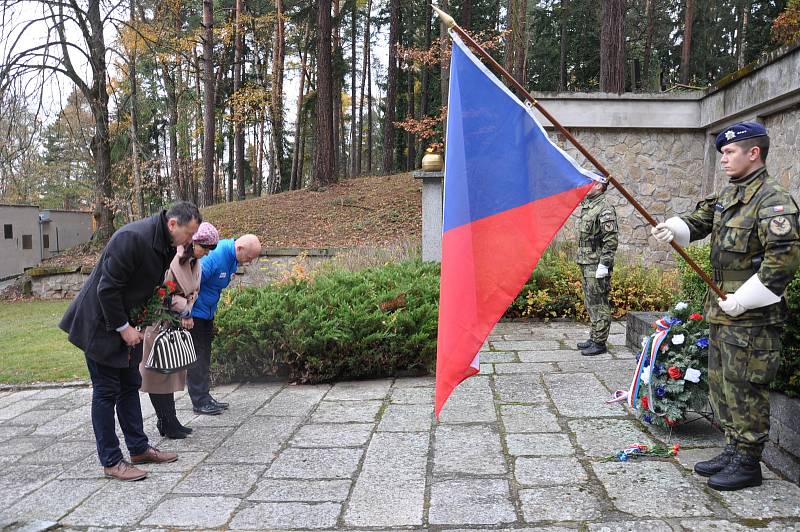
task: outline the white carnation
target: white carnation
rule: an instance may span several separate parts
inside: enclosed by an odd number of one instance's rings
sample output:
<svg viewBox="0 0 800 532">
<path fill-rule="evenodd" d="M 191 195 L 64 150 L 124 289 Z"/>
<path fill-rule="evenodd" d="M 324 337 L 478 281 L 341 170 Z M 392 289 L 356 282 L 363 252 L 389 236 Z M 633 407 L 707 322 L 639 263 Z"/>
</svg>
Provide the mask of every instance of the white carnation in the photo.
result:
<svg viewBox="0 0 800 532">
<path fill-rule="evenodd" d="M 680 345 L 684 343 L 685 339 L 685 335 L 681 334 L 677 335 L 674 335 L 672 339 L 672 343 L 675 345 Z"/>
<path fill-rule="evenodd" d="M 680 302 L 673 308 L 677 311 L 681 311 L 687 308 L 688 308 L 688 304 L 684 302 Z"/>
</svg>

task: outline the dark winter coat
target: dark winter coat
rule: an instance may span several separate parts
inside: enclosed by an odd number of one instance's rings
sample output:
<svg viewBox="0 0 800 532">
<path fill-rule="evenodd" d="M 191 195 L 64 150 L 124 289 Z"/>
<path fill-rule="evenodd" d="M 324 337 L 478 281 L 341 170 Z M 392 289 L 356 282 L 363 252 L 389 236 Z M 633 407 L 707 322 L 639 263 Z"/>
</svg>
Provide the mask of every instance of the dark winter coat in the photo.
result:
<svg viewBox="0 0 800 532">
<path fill-rule="evenodd" d="M 133 311 L 147 302 L 164 279 L 165 272 L 176 253 L 167 227 L 166 210 L 158 214 L 126 225 L 114 233 L 91 274 L 78 295 L 69 307 L 58 327 L 69 334 L 69 341 L 85 352 L 86 356 L 100 364 L 120 368 L 129 366 L 128 348 L 117 329 L 130 321 Z"/>
</svg>

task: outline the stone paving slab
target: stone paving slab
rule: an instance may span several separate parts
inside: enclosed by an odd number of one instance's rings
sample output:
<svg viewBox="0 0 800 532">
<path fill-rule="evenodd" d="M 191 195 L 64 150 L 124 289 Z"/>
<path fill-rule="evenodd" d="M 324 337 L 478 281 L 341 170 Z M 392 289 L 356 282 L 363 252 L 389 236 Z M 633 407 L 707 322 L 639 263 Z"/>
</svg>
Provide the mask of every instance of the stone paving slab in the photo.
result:
<svg viewBox="0 0 800 532">
<path fill-rule="evenodd" d="M 664 461 L 637 461 L 620 467 L 621 462 L 603 462 L 591 464 L 595 473 L 611 498 L 615 507 L 620 511 L 639 517 L 667 517 L 710 516 L 714 514 L 710 497 L 690 478 L 684 477 L 682 473 L 673 463 Z M 648 501 L 658 501 L 658 504 L 647 504 L 641 499 L 640 493 L 646 493 Z"/>
<path fill-rule="evenodd" d="M 59 526 L 65 531 L 250 530 L 367 530 L 646 531 L 767 530 L 800 532 L 800 488 L 763 467 L 764 486 L 737 492 L 715 492 L 692 469 L 695 462 L 713 456 L 723 444 L 721 434 L 703 419 L 666 431 L 643 423 L 626 406 L 604 404 L 612 390 L 627 387 L 635 356 L 623 346 L 624 324 L 612 323 L 611 353 L 587 359 L 573 345 L 588 335 L 586 324 L 503 322 L 490 334 L 481 354 L 485 374 L 470 378 L 456 388 L 438 420 L 433 418 L 434 378 L 430 376 L 298 386 L 277 382 L 224 385 L 213 389 L 213 395 L 232 404 L 221 416 L 195 416 L 186 392 L 176 394 L 179 419 L 195 429 L 186 439 L 172 440 L 157 435 L 154 414 L 146 394 L 141 394 L 145 430 L 154 446 L 180 453 L 178 462 L 146 466 L 148 479 L 130 484 L 105 478 L 97 459 L 90 416 L 92 388 L 52 388 L 0 392 L 0 528 L 39 530 Z M 634 442 L 682 445 L 677 457 L 626 462 L 604 461 L 607 456 Z"/>
<path fill-rule="evenodd" d="M 168 527 L 203 528 L 215 528 L 225 525 L 241 502 L 238 498 L 226 497 L 176 497 L 161 502 L 146 519 L 142 521 L 142 525 L 148 525 Z"/>
<path fill-rule="evenodd" d="M 425 504 L 425 489 L 426 467 L 428 456 L 429 432 L 417 433 L 379 433 L 374 436 L 368 448 L 362 469 L 355 484 L 344 520 L 350 526 L 411 526 L 423 524 L 423 511 Z"/>
<path fill-rule="evenodd" d="M 491 425 L 464 425 L 460 426 L 438 426 L 435 433 L 434 458 L 434 476 L 465 475 L 488 476 L 505 474 L 507 470 L 506 463 L 502 450 L 500 435 L 495 427 Z"/>
<path fill-rule="evenodd" d="M 434 483 L 431 492 L 431 500 L 429 512 L 429 522 L 436 525 L 461 524 L 480 525 L 492 525 L 513 522 L 517 520 L 515 511 L 510 498 L 510 491 L 506 479 L 473 479 L 471 480 L 448 480 Z"/>
</svg>

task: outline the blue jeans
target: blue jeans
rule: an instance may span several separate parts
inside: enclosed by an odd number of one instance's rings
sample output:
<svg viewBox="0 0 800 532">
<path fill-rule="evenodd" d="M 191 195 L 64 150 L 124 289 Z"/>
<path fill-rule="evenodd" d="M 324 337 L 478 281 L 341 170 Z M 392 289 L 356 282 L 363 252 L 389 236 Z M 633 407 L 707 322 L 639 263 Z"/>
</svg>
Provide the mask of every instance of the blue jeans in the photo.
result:
<svg viewBox="0 0 800 532">
<path fill-rule="evenodd" d="M 138 357 L 133 357 L 127 368 L 116 368 L 104 365 L 86 357 L 87 365 L 93 386 L 92 406 L 91 413 L 98 454 L 101 464 L 106 467 L 110 467 L 118 463 L 123 457 L 115 429 L 115 411 L 124 436 L 126 445 L 131 455 L 142 454 L 148 449 L 149 441 L 144 431 L 139 393 L 141 378 L 138 367 Z"/>
</svg>

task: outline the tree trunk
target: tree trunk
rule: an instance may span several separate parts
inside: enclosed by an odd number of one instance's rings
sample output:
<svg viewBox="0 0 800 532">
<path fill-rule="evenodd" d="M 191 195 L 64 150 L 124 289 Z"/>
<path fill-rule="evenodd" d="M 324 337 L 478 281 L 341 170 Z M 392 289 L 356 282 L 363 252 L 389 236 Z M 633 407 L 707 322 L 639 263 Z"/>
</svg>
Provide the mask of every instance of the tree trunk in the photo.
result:
<svg viewBox="0 0 800 532">
<path fill-rule="evenodd" d="M 508 38 L 507 45 L 507 51 L 505 61 L 505 67 L 509 72 L 519 83 L 524 84 L 525 59 L 527 47 L 526 38 L 526 20 L 527 0 L 510 0 L 508 14 L 508 25 L 511 32 Z"/>
<path fill-rule="evenodd" d="M 314 126 L 315 147 L 314 152 L 313 184 L 316 189 L 336 182 L 335 167 L 335 154 L 333 112 L 333 90 L 331 44 L 331 0 L 319 0 L 316 5 L 318 10 L 317 19 L 318 42 L 317 49 L 317 96 L 315 109 Z"/>
<path fill-rule="evenodd" d="M 83 92 L 89 102 L 95 123 L 95 132 L 91 142 L 91 150 L 96 164 L 96 173 L 94 186 L 95 204 L 93 215 L 97 225 L 95 236 L 96 240 L 106 240 L 114 233 L 113 214 L 109 204 L 113 197 L 111 182 L 111 159 L 109 135 L 108 96 L 106 79 L 107 73 L 105 58 L 106 50 L 103 33 L 103 22 L 100 11 L 99 0 L 91 0 L 86 13 L 91 32 L 88 39 L 89 51 L 93 67 L 93 76 L 91 88 L 83 84 Z"/>
<path fill-rule="evenodd" d="M 394 170 L 395 140 L 395 128 L 393 123 L 396 119 L 397 59 L 397 45 L 399 41 L 399 0 L 390 0 L 390 21 L 389 44 L 389 52 L 387 82 L 387 94 L 385 102 L 385 109 L 383 129 L 383 172 L 388 174 Z"/>
<path fill-rule="evenodd" d="M 656 0 L 647 0 L 646 5 L 647 24 L 643 62 L 643 71 L 642 75 L 644 80 L 644 87 L 645 91 L 650 91 L 652 88 L 650 68 L 652 59 L 652 51 L 655 29 L 655 6 Z"/>
<path fill-rule="evenodd" d="M 215 202 L 214 191 L 214 184 L 215 124 L 215 98 L 216 86 L 213 65 L 213 0 L 203 0 L 203 78 L 204 86 L 203 141 L 204 203 L 207 207 Z"/>
<path fill-rule="evenodd" d="M 334 171 L 337 178 L 342 173 L 341 170 L 345 165 L 341 148 L 342 141 L 341 130 L 341 108 L 342 80 L 338 71 L 332 72 L 333 87 L 332 92 L 333 126 L 334 160 Z M 332 20 L 336 22 L 332 27 L 332 48 L 331 57 L 336 59 L 336 64 L 338 64 L 338 58 L 342 52 L 339 25 L 339 0 L 332 0 L 332 7 L 333 11 Z"/>
<path fill-rule="evenodd" d="M 690 77 L 690 64 L 692 37 L 692 32 L 694 20 L 695 0 L 686 0 L 685 11 L 683 41 L 681 55 L 680 80 L 683 85 L 688 85 Z"/>
<path fill-rule="evenodd" d="M 367 147 L 368 165 L 367 164 L 368 174 L 372 174 L 373 170 L 373 112 L 372 103 L 371 66 L 372 60 L 371 49 L 368 54 L 367 77 L 367 123 L 368 121 L 367 130 Z"/>
<path fill-rule="evenodd" d="M 178 128 L 178 105 L 175 72 L 166 62 L 162 66 L 162 71 L 166 96 L 169 144 L 169 165 L 173 195 L 176 200 L 182 200 L 186 199 L 183 192 L 185 187 L 181 181 L 181 173 L 179 168 L 177 128 Z"/>
<path fill-rule="evenodd" d="M 563 92 L 567 91 L 567 61 L 568 43 L 567 26 L 569 11 L 569 0 L 561 0 L 561 10 L 559 23 L 560 27 L 560 49 L 559 72 L 559 90 Z"/>
<path fill-rule="evenodd" d="M 460 25 L 465 29 L 469 29 L 471 28 L 473 8 L 473 0 L 462 0 L 461 11 L 461 21 Z"/>
<path fill-rule="evenodd" d="M 300 150 L 302 133 L 301 126 L 303 118 L 303 104 L 305 92 L 305 82 L 306 76 L 309 33 L 309 24 L 307 21 L 304 28 L 304 32 L 300 53 L 301 59 L 299 88 L 297 102 L 296 125 L 295 123 L 294 138 L 295 142 L 289 188 L 291 190 L 299 189 L 301 180 L 298 175 L 300 166 L 300 158 L 303 154 Z"/>
<path fill-rule="evenodd" d="M 422 73 L 421 80 L 421 90 L 420 115 L 423 119 L 428 115 L 429 109 L 429 67 L 423 63 L 421 69 Z M 424 42 L 424 50 L 430 50 L 432 43 L 432 30 L 431 26 L 432 8 L 432 0 L 426 0 L 425 19 Z"/>
<path fill-rule="evenodd" d="M 130 62 L 129 79 L 131 87 L 130 104 L 130 135 L 133 178 L 134 184 L 134 193 L 135 203 L 137 207 L 137 217 L 142 218 L 146 216 L 144 201 L 140 163 L 139 145 L 138 138 L 139 134 L 138 113 L 138 86 L 136 68 L 137 55 L 136 42 L 134 42 L 130 57 Z M 136 19 L 135 10 L 136 4 L 135 0 L 131 0 L 130 5 L 130 23 L 132 27 L 136 27 Z"/>
<path fill-rule="evenodd" d="M 351 17 L 351 109 L 350 132 L 350 161 L 349 176 L 355 177 L 357 170 L 357 142 L 356 138 L 357 132 L 357 118 L 356 111 L 357 103 L 356 99 L 357 73 L 356 49 L 357 31 L 357 3 L 353 2 Z"/>
<path fill-rule="evenodd" d="M 273 166 L 272 170 L 275 174 L 275 180 L 281 190 L 284 186 L 284 178 L 282 170 L 284 157 L 284 148 L 283 139 L 284 135 L 283 84 L 285 57 L 285 25 L 283 0 L 275 0 L 276 16 L 275 36 L 273 45 L 272 70 L 271 119 L 271 134 L 273 157 Z"/>
<path fill-rule="evenodd" d="M 244 168 L 244 134 L 243 123 L 244 117 L 238 112 L 234 110 L 233 116 L 234 126 L 234 155 L 235 159 L 234 164 L 235 168 L 237 192 L 237 198 L 241 200 L 245 199 Z M 233 92 L 235 96 L 241 88 L 243 64 L 243 47 L 241 15 L 242 7 L 242 0 L 236 0 L 235 5 L 235 20 L 234 24 L 235 44 L 234 71 Z"/>
<path fill-rule="evenodd" d="M 751 0 L 739 0 L 738 11 L 738 23 L 736 44 L 737 56 L 737 68 L 742 69 L 746 64 L 747 33 L 748 29 L 751 7 Z"/>
<path fill-rule="evenodd" d="M 600 91 L 605 92 L 614 92 L 620 94 L 625 90 L 626 71 L 624 30 L 625 0 L 606 0 L 602 2 L 601 15 L 600 77 Z"/>
<path fill-rule="evenodd" d="M 409 67 L 412 65 L 408 65 L 407 72 L 407 118 L 416 118 L 415 102 L 414 81 L 413 70 Z M 407 132 L 407 146 L 406 169 L 407 171 L 413 169 L 416 163 L 416 137 L 412 132 Z"/>
</svg>

